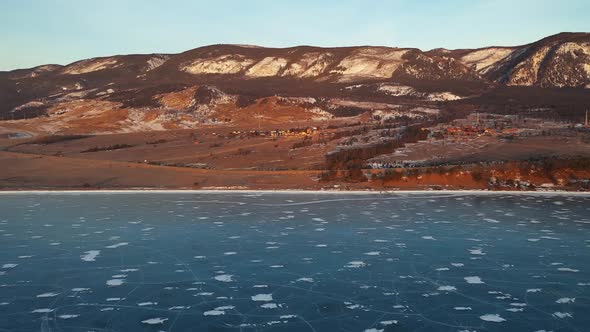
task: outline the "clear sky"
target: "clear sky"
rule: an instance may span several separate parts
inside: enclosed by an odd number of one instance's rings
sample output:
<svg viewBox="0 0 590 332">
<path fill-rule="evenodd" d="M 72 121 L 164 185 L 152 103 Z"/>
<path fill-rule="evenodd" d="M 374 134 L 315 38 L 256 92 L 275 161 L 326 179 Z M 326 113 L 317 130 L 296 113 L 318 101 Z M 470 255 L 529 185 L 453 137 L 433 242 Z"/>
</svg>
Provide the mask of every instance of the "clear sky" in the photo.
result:
<svg viewBox="0 0 590 332">
<path fill-rule="evenodd" d="M 274 47 L 305 45 L 327 46 L 374 45 L 417 47 L 425 50 L 439 47 L 452 48 L 471 48 L 495 45 L 520 45 L 563 31 L 590 31 L 590 0 L 291 0 L 18 0 L 0 1 L 0 70 L 31 67 L 36 65 L 50 63 L 66 64 L 84 58 L 117 54 L 142 53 L 175 53 L 205 45 L 223 43 L 253 44 Z"/>
</svg>

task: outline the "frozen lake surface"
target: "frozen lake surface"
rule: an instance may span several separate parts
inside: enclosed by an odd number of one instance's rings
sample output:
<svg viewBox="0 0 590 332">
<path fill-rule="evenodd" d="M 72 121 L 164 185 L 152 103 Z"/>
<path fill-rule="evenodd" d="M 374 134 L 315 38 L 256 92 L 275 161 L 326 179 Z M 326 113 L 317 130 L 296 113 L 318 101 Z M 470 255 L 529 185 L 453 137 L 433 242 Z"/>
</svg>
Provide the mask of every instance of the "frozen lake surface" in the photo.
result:
<svg viewBox="0 0 590 332">
<path fill-rule="evenodd" d="M 260 193 L 124 193 L 115 194 L 32 194 L 0 195 L 0 331 L 419 331 L 590 331 L 590 196 L 505 195 L 479 195 L 462 193 L 373 195 Z"/>
</svg>

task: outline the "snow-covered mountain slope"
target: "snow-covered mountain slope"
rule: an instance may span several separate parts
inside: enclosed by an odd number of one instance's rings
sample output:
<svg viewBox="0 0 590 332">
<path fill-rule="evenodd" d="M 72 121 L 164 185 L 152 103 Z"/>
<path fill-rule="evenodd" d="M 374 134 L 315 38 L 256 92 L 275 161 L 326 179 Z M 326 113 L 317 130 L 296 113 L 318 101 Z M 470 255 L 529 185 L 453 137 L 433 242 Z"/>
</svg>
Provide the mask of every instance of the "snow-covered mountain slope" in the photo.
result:
<svg viewBox="0 0 590 332">
<path fill-rule="evenodd" d="M 552 87 L 588 87 L 590 83 L 590 33 L 565 33 L 552 36 L 531 44 L 516 48 L 505 57 L 488 67 L 485 73 L 486 78 L 506 85 Z"/>
</svg>

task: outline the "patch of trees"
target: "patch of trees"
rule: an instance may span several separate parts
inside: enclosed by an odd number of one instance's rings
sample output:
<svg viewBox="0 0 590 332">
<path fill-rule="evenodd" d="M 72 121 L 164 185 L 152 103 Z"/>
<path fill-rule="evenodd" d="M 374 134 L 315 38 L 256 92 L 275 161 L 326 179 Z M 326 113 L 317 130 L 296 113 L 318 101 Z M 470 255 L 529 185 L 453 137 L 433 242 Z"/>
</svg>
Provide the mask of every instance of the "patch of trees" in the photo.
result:
<svg viewBox="0 0 590 332">
<path fill-rule="evenodd" d="M 367 112 L 367 109 L 357 107 L 349 106 L 339 106 L 341 107 L 333 108 L 328 108 L 327 111 L 336 117 L 350 117 L 357 116 L 363 113 Z"/>
<path fill-rule="evenodd" d="M 106 151 L 111 151 L 129 148 L 133 147 L 133 145 L 125 144 L 114 144 L 116 145 L 112 145 L 105 147 L 95 147 L 85 150 L 84 150 L 79 153 L 88 153 Z"/>
<path fill-rule="evenodd" d="M 163 139 L 157 139 L 159 140 L 150 141 L 146 142 L 147 145 L 151 145 L 162 144 L 167 142 L 167 140 Z"/>
<path fill-rule="evenodd" d="M 75 140 L 87 138 L 93 136 L 87 135 L 53 135 L 51 136 L 47 136 L 38 138 L 27 142 L 22 144 L 38 144 L 45 145 L 52 144 L 60 142 Z"/>
<path fill-rule="evenodd" d="M 362 124 L 359 120 L 358 122 L 350 123 L 345 123 L 340 125 L 332 124 L 328 125 L 326 128 L 327 129 L 335 129 L 347 127 L 354 127 L 362 125 Z"/>
</svg>

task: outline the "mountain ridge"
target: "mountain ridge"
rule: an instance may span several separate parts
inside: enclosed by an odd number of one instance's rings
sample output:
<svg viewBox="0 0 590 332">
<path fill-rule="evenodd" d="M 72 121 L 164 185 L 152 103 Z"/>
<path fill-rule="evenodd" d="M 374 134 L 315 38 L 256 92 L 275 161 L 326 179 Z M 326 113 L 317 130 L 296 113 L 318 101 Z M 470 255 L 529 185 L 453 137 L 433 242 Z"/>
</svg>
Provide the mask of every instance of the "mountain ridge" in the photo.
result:
<svg viewBox="0 0 590 332">
<path fill-rule="evenodd" d="M 161 53 L 117 55 L 84 59 L 64 65 L 50 64 L 2 72 L 3 77 L 14 80 L 43 76 L 91 74 L 95 72 L 126 67 L 137 76 L 162 66 L 173 72 L 178 71 L 195 75 L 237 75 L 245 78 L 276 77 L 303 79 L 313 79 L 322 81 L 351 82 L 366 80 L 389 80 L 409 75 L 419 79 L 455 79 L 482 80 L 500 84 L 551 87 L 590 87 L 590 34 L 578 32 L 552 35 L 531 43 L 519 46 L 492 46 L 473 49 L 436 49 L 424 51 L 417 48 L 378 46 L 323 47 L 304 45 L 281 48 L 265 47 L 253 45 L 221 44 L 208 45 L 177 53 Z M 556 78 L 555 70 L 552 66 L 573 73 L 574 69 L 581 71 L 576 78 Z M 570 65 L 577 54 L 582 54 L 583 59 L 578 61 L 578 67 Z M 153 62 L 141 66 L 138 61 Z M 539 68 L 544 64 L 550 68 Z"/>
<path fill-rule="evenodd" d="M 590 33 L 560 33 L 522 46 L 451 50 L 439 49 L 424 51 L 419 49 L 378 46 L 357 46 L 335 47 L 298 46 L 283 48 L 269 48 L 251 45 L 219 44 L 201 47 L 174 54 L 156 53 L 106 56 L 80 60 L 66 65 L 44 65 L 0 73 L 0 119 L 14 119 L 43 115 L 50 109 L 67 101 L 89 99 L 105 100 L 133 107 L 159 107 L 158 96 L 164 93 L 176 93 L 197 86 L 210 86 L 234 96 L 240 96 L 240 101 L 278 95 L 289 97 L 340 98 L 368 98 L 372 100 L 383 100 L 393 98 L 417 98 L 429 101 L 451 101 L 479 95 L 499 87 L 574 88 L 589 91 L 590 87 Z"/>
</svg>

